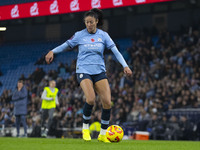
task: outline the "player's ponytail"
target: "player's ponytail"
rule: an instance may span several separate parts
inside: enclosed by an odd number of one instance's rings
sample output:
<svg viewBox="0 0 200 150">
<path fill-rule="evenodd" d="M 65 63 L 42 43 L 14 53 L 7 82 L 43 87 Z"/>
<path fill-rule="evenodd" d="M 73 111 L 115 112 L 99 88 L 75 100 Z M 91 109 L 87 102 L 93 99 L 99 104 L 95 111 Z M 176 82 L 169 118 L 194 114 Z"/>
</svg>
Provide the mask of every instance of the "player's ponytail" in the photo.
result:
<svg viewBox="0 0 200 150">
<path fill-rule="evenodd" d="M 97 27 L 104 25 L 103 24 L 103 15 L 102 10 L 101 10 L 97 8 L 94 8 L 89 11 L 85 13 L 84 18 L 85 20 L 85 17 L 90 16 L 94 17 L 94 18 L 98 19 L 98 22 Z"/>
<path fill-rule="evenodd" d="M 103 14 L 102 10 L 101 10 L 97 8 L 92 8 L 94 9 L 89 10 L 97 14 L 98 18 L 98 22 L 97 26 L 102 26 L 103 24 Z"/>
</svg>

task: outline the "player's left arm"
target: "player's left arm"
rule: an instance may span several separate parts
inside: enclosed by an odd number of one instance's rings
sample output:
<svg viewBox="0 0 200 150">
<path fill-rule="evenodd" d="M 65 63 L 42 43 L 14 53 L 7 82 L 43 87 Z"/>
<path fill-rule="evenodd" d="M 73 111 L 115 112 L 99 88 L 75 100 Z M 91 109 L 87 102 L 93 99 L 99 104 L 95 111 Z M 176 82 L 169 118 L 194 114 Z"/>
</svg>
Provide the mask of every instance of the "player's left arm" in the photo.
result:
<svg viewBox="0 0 200 150">
<path fill-rule="evenodd" d="M 126 62 L 121 54 L 118 50 L 116 46 L 113 46 L 111 49 L 111 50 L 114 54 L 117 59 L 123 67 L 124 69 L 124 73 L 129 76 L 133 75 L 132 74 L 132 71 L 131 70 L 128 66 Z"/>
<path fill-rule="evenodd" d="M 107 49 L 111 49 L 111 50 L 114 54 L 117 59 L 123 67 L 124 69 L 124 73 L 129 76 L 133 75 L 132 74 L 132 71 L 131 70 L 128 66 L 126 62 L 121 54 L 115 45 L 115 44 L 108 34 L 109 33 L 104 32 L 104 36 L 105 42 Z"/>
<path fill-rule="evenodd" d="M 69 46 L 66 42 L 64 43 L 63 44 L 58 46 L 52 50 L 48 52 L 48 53 L 45 57 L 45 59 L 47 63 L 48 64 L 49 64 L 53 61 L 54 55 L 55 54 L 60 53 L 67 49 Z"/>
</svg>

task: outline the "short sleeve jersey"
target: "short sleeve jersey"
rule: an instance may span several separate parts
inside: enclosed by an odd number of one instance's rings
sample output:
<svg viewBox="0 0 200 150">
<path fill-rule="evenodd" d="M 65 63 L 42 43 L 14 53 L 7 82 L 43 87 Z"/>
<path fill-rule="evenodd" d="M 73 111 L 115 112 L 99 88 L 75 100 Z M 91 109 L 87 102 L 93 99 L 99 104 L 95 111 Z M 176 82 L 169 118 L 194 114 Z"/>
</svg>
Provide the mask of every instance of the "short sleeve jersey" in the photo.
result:
<svg viewBox="0 0 200 150">
<path fill-rule="evenodd" d="M 103 53 L 105 48 L 110 49 L 115 46 L 115 45 L 113 41 L 107 33 L 99 29 L 97 29 L 96 33 L 92 34 L 87 31 L 87 29 L 83 29 L 83 30 L 76 32 L 72 38 L 66 41 L 69 45 L 72 48 L 76 46 L 78 46 L 78 55 L 76 67 L 76 73 L 84 73 L 92 75 L 101 73 L 106 71 L 105 66 Z"/>
</svg>

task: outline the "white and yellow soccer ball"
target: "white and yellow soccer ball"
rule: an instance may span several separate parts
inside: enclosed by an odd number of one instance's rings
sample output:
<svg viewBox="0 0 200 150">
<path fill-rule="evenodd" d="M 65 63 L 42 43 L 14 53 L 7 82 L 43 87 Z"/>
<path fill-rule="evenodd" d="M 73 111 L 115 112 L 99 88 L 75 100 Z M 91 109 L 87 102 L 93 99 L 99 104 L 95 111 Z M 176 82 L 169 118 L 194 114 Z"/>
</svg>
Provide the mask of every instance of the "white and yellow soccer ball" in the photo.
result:
<svg viewBox="0 0 200 150">
<path fill-rule="evenodd" d="M 122 140 L 124 133 L 123 129 L 119 126 L 117 125 L 112 125 L 108 127 L 107 130 L 106 135 L 108 140 L 112 142 L 120 142 Z"/>
</svg>

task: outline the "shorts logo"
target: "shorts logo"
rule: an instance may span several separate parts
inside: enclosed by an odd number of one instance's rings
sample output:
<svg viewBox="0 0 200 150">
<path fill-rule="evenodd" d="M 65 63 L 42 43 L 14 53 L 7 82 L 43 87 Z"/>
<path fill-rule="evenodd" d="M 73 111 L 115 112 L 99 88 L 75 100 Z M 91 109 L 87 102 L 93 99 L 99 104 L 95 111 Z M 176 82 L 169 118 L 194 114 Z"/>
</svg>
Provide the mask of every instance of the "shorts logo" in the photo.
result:
<svg viewBox="0 0 200 150">
<path fill-rule="evenodd" d="M 83 74 L 79 74 L 81 75 L 78 77 L 83 78 Z"/>
</svg>

